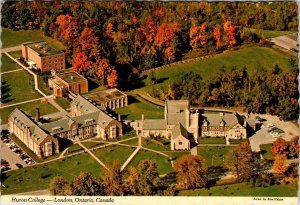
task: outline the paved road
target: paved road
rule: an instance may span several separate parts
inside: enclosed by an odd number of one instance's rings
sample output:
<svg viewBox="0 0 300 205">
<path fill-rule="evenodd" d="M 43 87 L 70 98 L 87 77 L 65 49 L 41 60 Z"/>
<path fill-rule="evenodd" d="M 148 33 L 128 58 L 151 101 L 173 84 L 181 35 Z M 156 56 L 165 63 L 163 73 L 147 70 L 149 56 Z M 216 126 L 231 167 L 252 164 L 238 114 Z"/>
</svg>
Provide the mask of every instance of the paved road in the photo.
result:
<svg viewBox="0 0 300 205">
<path fill-rule="evenodd" d="M 1 53 L 11 52 L 21 50 L 21 45 L 19 45 L 17 46 L 5 48 L 1 48 Z"/>
<path fill-rule="evenodd" d="M 48 195 L 46 196 L 50 195 L 50 191 L 48 189 L 44 190 L 41 190 L 33 191 L 18 193 L 12 195 L 31 195 L 35 196 L 38 195 Z"/>
<path fill-rule="evenodd" d="M 17 168 L 16 163 L 22 164 L 24 167 L 28 165 L 15 153 L 2 141 L 1 142 L 1 159 L 4 159 L 9 162 L 11 170 L 18 169 L 18 166 Z"/>
<path fill-rule="evenodd" d="M 288 141 L 294 136 L 300 134 L 300 128 L 290 122 L 281 121 L 278 117 L 269 115 L 255 115 L 267 120 L 268 121 L 263 122 L 263 127 L 252 136 L 249 139 L 252 150 L 253 151 L 258 152 L 260 151 L 260 147 L 258 147 L 262 144 L 269 144 L 274 142 L 277 138 L 272 137 L 267 131 L 269 129 L 265 127 L 265 126 L 270 123 L 274 124 L 276 128 L 277 127 L 286 132 L 282 134 L 282 138 Z M 250 115 L 250 117 L 254 117 L 254 115 Z"/>
</svg>

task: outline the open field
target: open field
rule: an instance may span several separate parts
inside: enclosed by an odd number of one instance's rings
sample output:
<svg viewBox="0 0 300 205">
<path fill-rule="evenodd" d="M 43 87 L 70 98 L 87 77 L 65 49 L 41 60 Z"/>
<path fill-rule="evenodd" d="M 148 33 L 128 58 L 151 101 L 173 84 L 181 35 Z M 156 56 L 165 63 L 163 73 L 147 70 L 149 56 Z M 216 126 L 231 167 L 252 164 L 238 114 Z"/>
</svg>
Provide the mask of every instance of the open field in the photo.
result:
<svg viewBox="0 0 300 205">
<path fill-rule="evenodd" d="M 66 99 L 62 97 L 56 97 L 55 101 L 58 103 L 56 104 L 58 104 L 63 108 L 66 110 L 66 109 L 70 108 L 70 102 Z"/>
<path fill-rule="evenodd" d="M 15 58 L 18 58 L 22 57 L 22 51 L 20 50 L 18 51 L 9 52 L 8 54 Z"/>
<path fill-rule="evenodd" d="M 140 161 L 144 159 L 151 159 L 155 161 L 157 166 L 158 172 L 160 174 L 166 174 L 172 172 L 173 170 L 171 163 L 168 159 L 168 158 L 158 154 L 152 152 L 144 151 L 140 150 L 127 167 L 128 169 L 130 166 L 137 167 Z"/>
<path fill-rule="evenodd" d="M 10 29 L 4 28 L 2 28 L 2 32 L 1 39 L 3 44 L 2 45 L 3 48 L 5 48 L 19 45 L 26 42 L 35 41 L 47 41 L 52 47 L 62 50 L 66 48 L 63 45 L 63 44 L 56 40 L 49 37 L 44 36 L 41 30 L 26 30 L 14 31 Z"/>
<path fill-rule="evenodd" d="M 34 116 L 36 107 L 37 108 L 39 108 L 41 116 L 57 112 L 59 111 L 49 103 L 47 102 L 42 102 L 39 100 L 37 101 L 36 101 L 19 105 L 13 106 L 6 108 L 0 109 L 1 117 L 1 124 L 5 124 L 7 123 L 7 119 L 8 117 L 15 108 L 18 108 L 28 113 L 33 116 Z"/>
<path fill-rule="evenodd" d="M 41 165 L 37 165 L 20 169 L 7 173 L 3 182 L 7 187 L 1 189 L 2 194 L 6 195 L 7 194 L 19 193 L 19 192 L 39 190 L 46 189 L 49 187 L 49 183 L 52 178 L 56 176 L 62 176 L 70 181 L 81 172 L 89 172 L 95 177 L 100 176 L 103 170 L 101 166 L 91 157 L 87 154 L 82 154 L 71 157 Z"/>
<path fill-rule="evenodd" d="M 1 73 L 4 72 L 20 69 L 23 68 L 17 64 L 11 59 L 6 55 L 5 54 L 1 54 L 1 63 L 2 61 L 1 69 Z M 2 77 L 3 79 L 3 76 Z"/>
<path fill-rule="evenodd" d="M 286 184 L 276 185 L 265 187 L 250 187 L 252 186 L 245 183 L 233 184 L 229 185 L 217 186 L 212 187 L 209 189 L 198 189 L 194 190 L 180 191 L 179 194 L 181 196 L 257 196 L 268 197 L 266 196 L 275 197 L 296 197 L 298 188 L 297 182 L 293 182 L 289 184 Z"/>
<path fill-rule="evenodd" d="M 160 151 L 168 151 L 172 150 L 170 148 L 170 143 L 163 144 L 162 142 L 152 139 L 149 137 L 145 138 L 142 138 L 142 146 L 146 148 L 155 150 Z"/>
<path fill-rule="evenodd" d="M 3 100 L 2 106 L 3 106 L 16 103 L 34 99 L 42 97 L 38 92 L 34 90 L 34 81 L 33 76 L 30 75 L 27 71 L 23 70 L 15 72 L 5 74 L 1 76 L 2 88 L 1 86 L 2 96 L 7 96 Z"/>
<path fill-rule="evenodd" d="M 122 115 L 122 119 L 133 120 L 141 120 L 143 113 L 145 119 L 157 119 L 161 118 L 162 119 L 164 115 L 164 109 L 160 107 L 158 107 L 150 103 L 139 97 L 135 96 L 129 96 L 129 104 L 127 107 L 119 108 L 114 110 L 117 114 L 121 114 Z"/>
<path fill-rule="evenodd" d="M 48 86 L 48 82 L 47 84 L 43 79 L 42 76 L 38 75 L 37 74 L 38 82 L 38 88 L 46 95 L 51 95 L 53 94 L 53 90 L 52 92 Z"/>
<path fill-rule="evenodd" d="M 122 146 L 113 145 L 111 146 L 95 150 L 93 152 L 100 160 L 106 164 L 112 164 L 115 160 L 119 160 L 121 164 L 123 164 L 133 152 L 136 149 L 134 148 Z"/>
<path fill-rule="evenodd" d="M 253 33 L 261 34 L 266 38 L 272 38 L 284 35 L 295 33 L 299 32 L 297 31 L 284 31 L 268 30 L 259 29 L 247 28 L 243 28 L 250 31 Z"/>
<path fill-rule="evenodd" d="M 273 160 L 274 160 L 275 157 L 274 156 L 272 153 L 272 148 L 273 144 L 263 144 L 261 145 L 260 146 L 261 152 L 264 159 Z"/>
<path fill-rule="evenodd" d="M 88 141 L 86 142 L 82 142 L 82 143 L 85 147 L 89 149 L 97 146 L 104 145 L 104 143 L 100 142 L 92 142 Z"/>
<path fill-rule="evenodd" d="M 161 88 L 167 89 L 170 82 L 177 76 L 185 72 L 194 72 L 199 74 L 204 80 L 213 75 L 216 71 L 224 66 L 224 70 L 229 70 L 236 66 L 237 69 L 241 69 L 246 66 L 250 72 L 254 69 L 263 67 L 266 69 L 270 70 L 274 68 L 276 64 L 284 70 L 290 70 L 291 68 L 289 61 L 290 57 L 289 55 L 281 53 L 273 49 L 265 47 L 248 47 L 233 51 L 227 51 L 224 53 L 215 55 L 215 56 L 210 58 L 191 62 L 186 63 L 182 63 L 165 68 L 154 72 L 155 77 L 161 82 L 154 86 L 159 89 Z M 144 82 L 146 86 L 138 90 L 142 90 L 149 91 L 150 87 L 149 84 L 149 80 L 146 78 Z"/>
<path fill-rule="evenodd" d="M 181 157 L 182 156 L 187 155 L 191 155 L 191 152 L 189 151 L 170 151 L 166 152 L 162 152 L 166 154 L 172 158 L 172 160 L 175 160 Z"/>
<path fill-rule="evenodd" d="M 197 147 L 198 155 L 201 156 L 203 158 L 205 163 L 206 167 L 213 166 L 223 166 L 224 164 L 225 155 L 229 152 L 230 149 L 234 149 L 236 147 L 230 146 L 199 146 Z"/>
<path fill-rule="evenodd" d="M 205 137 L 201 137 L 198 139 L 198 143 L 201 144 L 226 144 L 226 141 L 224 137 L 223 138 L 219 137 L 220 138 L 216 137 L 208 137 L 210 138 Z"/>
</svg>

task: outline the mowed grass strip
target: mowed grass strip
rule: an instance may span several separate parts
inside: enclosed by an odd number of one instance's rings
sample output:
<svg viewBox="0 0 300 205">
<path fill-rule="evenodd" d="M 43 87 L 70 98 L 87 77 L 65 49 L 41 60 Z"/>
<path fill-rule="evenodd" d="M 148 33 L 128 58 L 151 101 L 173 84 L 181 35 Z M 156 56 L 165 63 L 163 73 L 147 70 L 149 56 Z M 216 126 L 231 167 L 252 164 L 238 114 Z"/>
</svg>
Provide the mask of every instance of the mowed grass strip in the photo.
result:
<svg viewBox="0 0 300 205">
<path fill-rule="evenodd" d="M 251 33 L 264 34 L 262 35 L 266 38 L 272 38 L 276 37 L 290 34 L 299 32 L 297 31 L 286 31 L 270 30 L 255 29 L 253 28 L 245 28 L 243 29 L 253 32 Z"/>
<path fill-rule="evenodd" d="M 96 155 L 94 156 L 98 157 L 103 163 L 108 164 L 112 164 L 115 160 L 119 160 L 122 165 L 129 157 L 134 151 L 136 148 L 124 146 L 113 145 L 104 148 L 98 149 L 92 152 Z"/>
<path fill-rule="evenodd" d="M 2 53 L 1 56 L 1 64 L 2 62 L 1 69 L 1 73 L 4 72 L 11 71 L 23 68 L 16 63 L 10 58 L 5 54 Z M 1 78 L 3 78 L 4 74 L 3 77 L 2 75 Z M 7 75 L 9 74 L 5 74 L 6 75 Z M 17 72 L 19 72 L 18 70 Z"/>
<path fill-rule="evenodd" d="M 59 112 L 56 108 L 52 106 L 49 102 L 45 101 L 37 100 L 39 101 L 36 101 L 19 105 L 9 107 L 1 109 L 0 110 L 1 124 L 6 124 L 9 116 L 15 108 L 18 108 L 23 111 L 28 113 L 29 115 L 34 116 L 36 111 L 36 108 L 39 108 L 41 116 L 57 112 Z"/>
<path fill-rule="evenodd" d="M 140 150 L 130 163 L 128 164 L 127 169 L 131 166 L 135 167 L 137 168 L 140 161 L 146 159 L 150 159 L 155 161 L 157 166 L 158 173 L 161 175 L 163 174 L 167 174 L 174 171 L 173 170 L 171 163 L 168 158 L 162 155 L 148 151 Z"/>
<path fill-rule="evenodd" d="M 20 169 L 7 173 L 3 176 L 4 180 L 3 182 L 8 188 L 2 188 L 1 191 L 4 195 L 17 193 L 31 191 L 47 189 L 49 188 L 49 183 L 52 178 L 56 176 L 62 176 L 70 181 L 81 172 L 90 172 L 94 177 L 98 177 L 103 173 L 103 169 L 90 155 L 86 154 L 78 155 L 41 165 L 37 165 Z"/>
<path fill-rule="evenodd" d="M 230 70 L 234 67 L 241 69 L 246 66 L 249 72 L 254 69 L 263 67 L 268 70 L 272 70 L 277 63 L 282 70 L 288 70 L 292 69 L 289 60 L 291 56 L 279 52 L 271 48 L 263 47 L 248 47 L 233 51 L 227 51 L 224 53 L 216 55 L 210 58 L 205 59 L 186 63 L 182 63 L 165 68 L 154 72 L 154 74 L 158 81 L 163 82 L 155 85 L 155 87 L 159 89 L 161 88 L 167 89 L 170 82 L 174 80 L 175 77 L 185 72 L 192 72 L 197 73 L 205 80 L 209 77 L 213 75 L 222 67 L 226 70 Z M 146 87 L 139 89 L 149 91 L 150 87 L 148 77 L 144 81 Z"/>
<path fill-rule="evenodd" d="M 265 187 L 251 187 L 251 184 L 247 185 L 246 183 L 232 184 L 231 185 L 215 186 L 208 189 L 202 189 L 179 191 L 179 196 L 248 196 L 248 197 L 252 196 L 271 197 L 296 197 L 297 195 L 298 187 L 297 182 L 293 182 L 289 184 L 286 184 L 276 185 Z"/>
<path fill-rule="evenodd" d="M 2 93 L 2 97 L 6 96 L 2 105 L 3 106 L 7 105 L 21 102 L 39 98 L 42 97 L 34 88 L 34 78 L 27 71 L 23 70 L 15 72 L 4 74 L 5 75 L 1 75 L 2 80 L 1 78 L 2 85 L 1 89 Z"/>
<path fill-rule="evenodd" d="M 223 166 L 226 154 L 232 149 L 233 149 L 237 148 L 233 146 L 198 146 L 197 149 L 198 155 L 200 156 L 204 159 L 205 165 L 206 167 L 213 166 Z"/>
<path fill-rule="evenodd" d="M 18 58 L 22 57 L 22 51 L 20 50 L 18 51 L 9 52 L 8 54 L 12 56 L 12 57 L 17 59 Z"/>
<path fill-rule="evenodd" d="M 53 39 L 49 37 L 44 36 L 42 31 L 40 30 L 24 30 L 14 31 L 10 29 L 6 28 L 2 28 L 1 41 L 2 39 L 2 47 L 4 48 L 16 46 L 26 42 L 41 41 L 46 41 L 53 47 L 61 50 L 66 48 L 64 47 L 62 43 L 55 39 Z"/>
<path fill-rule="evenodd" d="M 149 102 L 142 99 L 142 98 L 135 96 L 129 96 L 129 105 L 125 107 L 116 109 L 114 111 L 118 114 L 122 115 L 122 119 L 133 120 L 141 120 L 143 113 L 145 119 L 162 119 L 164 116 L 164 108 L 156 106 Z"/>
<path fill-rule="evenodd" d="M 59 104 L 64 110 L 65 108 L 65 110 L 70 108 L 70 102 L 66 99 L 62 97 L 56 97 L 55 101 L 58 103 L 56 104 Z"/>
<path fill-rule="evenodd" d="M 199 138 L 198 143 L 201 144 L 226 144 L 226 141 L 224 137 L 208 137 L 210 138 L 203 136 Z"/>
</svg>

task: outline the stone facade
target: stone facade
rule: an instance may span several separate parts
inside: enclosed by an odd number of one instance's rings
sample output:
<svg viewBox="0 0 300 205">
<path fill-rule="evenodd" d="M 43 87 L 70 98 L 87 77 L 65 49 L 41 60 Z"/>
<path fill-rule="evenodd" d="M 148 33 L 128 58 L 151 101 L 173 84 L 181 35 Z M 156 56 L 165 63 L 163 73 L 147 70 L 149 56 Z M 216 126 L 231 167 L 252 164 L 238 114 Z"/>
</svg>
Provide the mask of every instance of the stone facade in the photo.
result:
<svg viewBox="0 0 300 205">
<path fill-rule="evenodd" d="M 37 69 L 41 71 L 41 73 L 52 70 L 52 69 L 57 70 L 64 70 L 66 66 L 65 63 L 65 53 L 61 51 L 58 51 L 50 47 L 47 43 L 42 41 L 43 42 L 34 42 L 26 43 L 22 44 L 22 56 L 28 63 L 32 68 Z"/>
</svg>

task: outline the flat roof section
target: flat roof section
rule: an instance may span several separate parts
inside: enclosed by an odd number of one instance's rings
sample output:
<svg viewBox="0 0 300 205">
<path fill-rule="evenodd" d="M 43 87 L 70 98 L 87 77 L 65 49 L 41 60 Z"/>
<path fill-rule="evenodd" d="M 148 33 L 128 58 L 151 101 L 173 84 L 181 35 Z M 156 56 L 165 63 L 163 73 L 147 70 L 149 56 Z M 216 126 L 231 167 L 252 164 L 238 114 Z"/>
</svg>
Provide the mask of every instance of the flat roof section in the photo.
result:
<svg viewBox="0 0 300 205">
<path fill-rule="evenodd" d="M 96 102 L 104 102 L 119 98 L 126 97 L 127 95 L 115 88 L 111 89 L 109 89 L 101 91 L 99 91 L 94 93 L 83 95 L 86 97 L 91 99 Z"/>
<path fill-rule="evenodd" d="M 82 81 L 86 81 L 86 79 L 82 76 L 75 72 L 65 72 L 67 73 L 63 73 L 56 75 L 64 81 L 70 84 L 70 83 L 74 83 Z"/>
<path fill-rule="evenodd" d="M 44 41 L 39 41 L 41 42 L 35 42 L 25 43 L 22 45 L 27 46 L 32 49 L 36 52 L 42 57 L 55 55 L 57 54 L 61 54 L 65 52 L 57 50 L 50 46 Z"/>
</svg>

